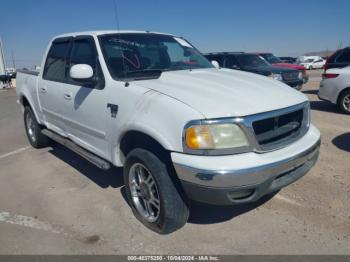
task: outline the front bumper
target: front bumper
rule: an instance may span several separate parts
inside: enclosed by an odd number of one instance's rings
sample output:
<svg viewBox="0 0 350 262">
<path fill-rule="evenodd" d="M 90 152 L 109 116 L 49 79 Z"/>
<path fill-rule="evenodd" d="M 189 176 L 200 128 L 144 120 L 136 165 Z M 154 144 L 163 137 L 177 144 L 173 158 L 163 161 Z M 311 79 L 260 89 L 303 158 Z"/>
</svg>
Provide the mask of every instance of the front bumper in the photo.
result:
<svg viewBox="0 0 350 262">
<path fill-rule="evenodd" d="M 318 157 L 320 144 L 320 133 L 315 127 L 311 126 L 309 130 L 301 139 L 286 147 L 275 151 L 264 153 L 257 153 L 253 152 L 241 154 L 225 156 L 198 156 L 175 153 L 171 154 L 175 169 L 185 191 L 189 198 L 201 202 L 219 205 L 229 205 L 241 203 L 253 202 L 265 195 L 271 192 L 276 191 L 292 183 L 300 178 L 307 173 L 316 162 Z"/>
</svg>

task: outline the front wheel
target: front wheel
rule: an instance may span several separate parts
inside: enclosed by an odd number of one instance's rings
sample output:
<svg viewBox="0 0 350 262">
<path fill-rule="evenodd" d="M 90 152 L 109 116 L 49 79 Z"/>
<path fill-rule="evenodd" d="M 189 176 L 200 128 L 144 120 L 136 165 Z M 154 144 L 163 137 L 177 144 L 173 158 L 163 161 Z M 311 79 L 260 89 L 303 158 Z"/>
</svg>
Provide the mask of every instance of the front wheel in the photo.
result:
<svg viewBox="0 0 350 262">
<path fill-rule="evenodd" d="M 168 234 L 182 227 L 187 221 L 189 214 L 189 210 L 185 202 L 171 179 L 166 163 L 160 160 L 156 155 L 149 151 L 140 148 L 132 150 L 128 155 L 124 169 L 124 179 L 126 188 L 126 192 L 128 200 L 133 212 L 137 219 L 150 229 L 161 234 Z"/>
<path fill-rule="evenodd" d="M 350 114 L 350 90 L 348 91 L 346 91 L 342 94 L 341 95 L 338 101 L 338 105 L 339 107 L 342 111 L 343 112 L 347 114 Z"/>
</svg>

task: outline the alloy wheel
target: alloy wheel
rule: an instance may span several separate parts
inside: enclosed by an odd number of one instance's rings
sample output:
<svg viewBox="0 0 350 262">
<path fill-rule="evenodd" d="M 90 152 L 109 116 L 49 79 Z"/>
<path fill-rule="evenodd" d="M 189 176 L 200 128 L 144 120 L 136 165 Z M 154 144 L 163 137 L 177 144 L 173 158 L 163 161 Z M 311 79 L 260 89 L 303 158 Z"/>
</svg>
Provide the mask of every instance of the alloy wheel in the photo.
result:
<svg viewBox="0 0 350 262">
<path fill-rule="evenodd" d="M 350 112 L 350 94 L 349 94 L 345 96 L 342 103 L 343 108 L 347 111 Z"/>
<path fill-rule="evenodd" d="M 26 123 L 27 131 L 29 136 L 33 143 L 34 142 L 36 141 L 35 130 L 35 123 L 33 118 L 31 114 L 29 113 L 27 114 L 26 115 Z"/>
<path fill-rule="evenodd" d="M 141 216 L 151 223 L 155 222 L 158 218 L 160 214 L 160 201 L 159 192 L 155 180 L 151 173 L 145 166 L 140 163 L 136 163 L 131 166 L 129 173 L 129 186 L 132 200 L 135 207 Z"/>
</svg>

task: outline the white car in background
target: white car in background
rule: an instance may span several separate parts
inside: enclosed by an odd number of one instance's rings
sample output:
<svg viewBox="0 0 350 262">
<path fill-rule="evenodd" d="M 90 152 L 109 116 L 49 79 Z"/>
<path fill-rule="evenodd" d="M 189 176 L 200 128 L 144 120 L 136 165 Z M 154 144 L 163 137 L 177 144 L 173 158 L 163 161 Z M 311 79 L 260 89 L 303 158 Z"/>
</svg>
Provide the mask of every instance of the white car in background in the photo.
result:
<svg viewBox="0 0 350 262">
<path fill-rule="evenodd" d="M 299 64 L 303 63 L 308 60 L 311 59 L 315 61 L 315 60 L 322 59 L 322 57 L 320 56 L 300 56 L 296 59 L 296 63 Z"/>
<path fill-rule="evenodd" d="M 333 103 L 338 105 L 341 110 L 345 113 L 350 114 L 350 66 L 344 68 L 338 69 L 330 69 L 325 72 L 322 76 L 323 76 L 318 94 L 319 98 Z"/>
<path fill-rule="evenodd" d="M 317 69 L 319 69 L 323 68 L 326 62 L 326 60 L 324 59 L 309 59 L 304 62 L 300 64 L 303 66 L 308 70 Z"/>
</svg>

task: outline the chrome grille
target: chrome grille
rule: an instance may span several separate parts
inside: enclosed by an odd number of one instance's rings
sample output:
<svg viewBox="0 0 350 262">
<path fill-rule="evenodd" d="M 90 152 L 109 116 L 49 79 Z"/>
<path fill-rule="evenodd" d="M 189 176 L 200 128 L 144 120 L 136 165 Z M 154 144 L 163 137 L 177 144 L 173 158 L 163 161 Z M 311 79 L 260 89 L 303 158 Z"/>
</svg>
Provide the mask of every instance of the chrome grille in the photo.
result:
<svg viewBox="0 0 350 262">
<path fill-rule="evenodd" d="M 279 114 L 266 118 L 257 120 L 252 122 L 252 126 L 255 136 L 257 142 L 261 150 L 266 151 L 275 149 L 292 142 L 298 138 L 306 132 L 308 125 L 308 107 L 305 107 L 281 114 Z"/>
</svg>

